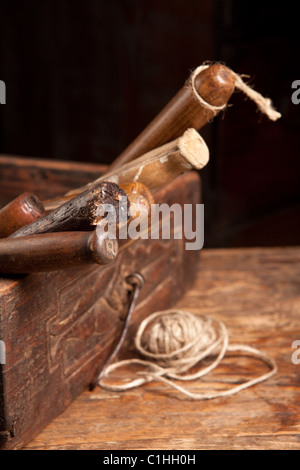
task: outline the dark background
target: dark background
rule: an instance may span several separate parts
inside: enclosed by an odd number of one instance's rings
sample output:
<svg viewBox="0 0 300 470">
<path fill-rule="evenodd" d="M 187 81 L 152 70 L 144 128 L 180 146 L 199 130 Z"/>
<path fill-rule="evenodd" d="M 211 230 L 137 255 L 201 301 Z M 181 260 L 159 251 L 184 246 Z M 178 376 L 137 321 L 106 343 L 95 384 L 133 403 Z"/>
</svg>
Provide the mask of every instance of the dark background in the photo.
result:
<svg viewBox="0 0 300 470">
<path fill-rule="evenodd" d="M 300 45 L 298 19 L 293 2 L 264 2 L 229 0 L 139 0 L 82 1 L 46 0 L 1 0 L 0 5 L 0 79 L 5 81 L 7 90 L 6 105 L 0 106 L 0 153 L 44 158 L 109 163 L 125 148 L 183 85 L 191 70 L 206 60 L 221 61 L 238 73 L 249 74 L 256 90 L 271 98 L 275 106 L 282 114 L 282 118 L 275 123 L 258 113 L 255 105 L 239 93 L 235 93 L 227 110 L 201 131 L 210 148 L 211 162 L 201 173 L 203 182 L 203 198 L 205 205 L 205 247 L 212 247 L 299 244 L 300 220 L 300 107 L 291 103 L 292 81 L 300 79 L 299 60 Z"/>
</svg>

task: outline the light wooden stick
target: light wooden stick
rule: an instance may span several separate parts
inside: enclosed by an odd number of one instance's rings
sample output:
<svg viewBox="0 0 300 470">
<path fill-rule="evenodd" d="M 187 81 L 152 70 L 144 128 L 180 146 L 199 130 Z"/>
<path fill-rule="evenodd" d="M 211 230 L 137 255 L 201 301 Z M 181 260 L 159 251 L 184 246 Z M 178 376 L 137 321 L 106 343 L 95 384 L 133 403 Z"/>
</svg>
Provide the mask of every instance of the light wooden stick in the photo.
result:
<svg viewBox="0 0 300 470">
<path fill-rule="evenodd" d="M 69 192 L 64 197 L 49 200 L 43 202 L 47 211 L 53 210 L 68 200 L 77 196 L 84 191 L 92 189 L 96 185 L 105 181 L 112 181 L 120 186 L 130 182 L 139 182 L 145 185 L 153 194 L 172 181 L 178 176 L 193 169 L 201 169 L 209 162 L 209 151 L 205 142 L 196 130 L 191 128 L 186 131 L 182 136 L 142 156 L 137 159 L 109 172 L 87 185 Z"/>
<path fill-rule="evenodd" d="M 111 181 L 120 185 L 130 182 L 139 182 L 145 185 L 154 193 L 172 181 L 178 176 L 192 169 L 201 169 L 208 163 L 209 157 L 209 151 L 207 146 L 203 139 L 196 130 L 191 128 L 185 131 L 182 136 L 168 143 L 145 154 L 137 159 L 109 172 L 85 186 L 67 193 L 68 196 L 74 196 L 87 189 L 91 189 L 94 185 L 104 181 Z"/>
</svg>

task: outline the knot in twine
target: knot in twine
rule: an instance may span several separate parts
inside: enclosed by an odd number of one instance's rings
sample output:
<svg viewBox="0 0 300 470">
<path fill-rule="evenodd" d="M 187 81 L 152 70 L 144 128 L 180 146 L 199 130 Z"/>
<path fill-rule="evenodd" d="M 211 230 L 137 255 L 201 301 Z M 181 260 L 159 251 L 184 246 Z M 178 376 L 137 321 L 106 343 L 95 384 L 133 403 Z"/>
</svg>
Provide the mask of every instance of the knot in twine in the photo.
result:
<svg viewBox="0 0 300 470">
<path fill-rule="evenodd" d="M 99 384 L 102 388 L 112 391 L 121 391 L 128 390 L 154 380 L 158 380 L 165 383 L 174 388 L 190 399 L 201 400 L 229 396 L 269 378 L 277 372 L 277 367 L 274 361 L 258 350 L 247 345 L 229 344 L 228 332 L 223 322 L 204 315 L 195 315 L 187 311 L 177 310 L 167 310 L 152 314 L 140 323 L 135 339 L 135 346 L 138 352 L 148 360 L 142 360 L 137 358 L 120 361 L 110 365 L 105 369 Z M 201 378 L 217 367 L 228 351 L 240 351 L 246 355 L 253 356 L 261 360 L 269 367 L 270 371 L 227 390 L 208 393 L 194 393 L 184 388 L 174 381 L 188 381 Z M 127 378 L 123 384 L 103 384 L 103 380 L 112 371 L 128 365 L 142 366 L 143 370 L 136 373 L 137 377 L 131 380 Z M 188 374 L 186 372 L 202 362 L 202 367 L 198 370 Z M 208 365 L 208 357 L 214 357 Z"/>
<path fill-rule="evenodd" d="M 270 120 L 275 121 L 281 117 L 280 113 L 274 109 L 271 99 L 264 97 L 243 81 L 242 76 L 243 75 L 239 75 L 231 70 L 231 71 L 235 78 L 235 87 L 241 91 L 249 98 L 256 103 L 259 110 L 263 113 L 267 115 Z M 212 112 L 214 116 L 220 111 L 226 108 L 226 104 L 222 106 L 215 106 L 211 105 L 204 100 L 199 94 L 196 88 L 195 83 L 196 76 L 202 71 L 209 67 L 212 64 L 203 64 L 195 69 L 191 74 L 189 82 L 193 92 L 194 97 L 200 102 L 203 108 Z"/>
</svg>

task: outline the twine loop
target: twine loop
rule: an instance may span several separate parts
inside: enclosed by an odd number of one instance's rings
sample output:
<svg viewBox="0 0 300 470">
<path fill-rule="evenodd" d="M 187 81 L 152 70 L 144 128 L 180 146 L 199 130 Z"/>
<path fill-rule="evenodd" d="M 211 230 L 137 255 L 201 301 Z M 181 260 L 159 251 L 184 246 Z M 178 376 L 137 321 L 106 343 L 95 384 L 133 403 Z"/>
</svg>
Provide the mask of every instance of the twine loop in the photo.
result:
<svg viewBox="0 0 300 470">
<path fill-rule="evenodd" d="M 231 70 L 231 71 L 235 78 L 235 87 L 241 91 L 249 98 L 256 103 L 257 107 L 262 113 L 267 115 L 270 120 L 275 121 L 281 117 L 280 113 L 274 109 L 271 99 L 264 97 L 243 81 L 242 76 L 236 73 Z M 194 97 L 199 101 L 203 108 L 211 112 L 215 115 L 222 110 L 226 109 L 226 104 L 222 106 L 213 106 L 208 103 L 201 97 L 197 91 L 195 84 L 195 80 L 197 75 L 202 71 L 208 68 L 212 64 L 203 64 L 196 68 L 191 74 L 189 82 L 193 92 Z"/>
</svg>

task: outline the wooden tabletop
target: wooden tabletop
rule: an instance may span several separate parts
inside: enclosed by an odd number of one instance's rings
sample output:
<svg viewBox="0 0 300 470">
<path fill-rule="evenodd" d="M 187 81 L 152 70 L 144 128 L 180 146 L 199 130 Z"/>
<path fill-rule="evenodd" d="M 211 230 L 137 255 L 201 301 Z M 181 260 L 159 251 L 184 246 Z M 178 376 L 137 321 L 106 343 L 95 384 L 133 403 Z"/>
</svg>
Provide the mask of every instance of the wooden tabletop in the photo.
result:
<svg viewBox="0 0 300 470">
<path fill-rule="evenodd" d="M 231 343 L 245 344 L 258 348 L 276 361 L 279 373 L 269 379 L 230 397 L 201 401 L 189 401 L 174 390 L 157 381 L 123 393 L 109 392 L 98 388 L 91 392 L 87 391 L 77 398 L 73 404 L 28 445 L 26 449 L 38 450 L 55 449 L 99 450 L 178 449 L 300 449 L 300 351 L 292 347 L 293 342 L 300 339 L 300 247 L 285 248 L 266 248 L 202 250 L 196 282 L 176 306 L 196 313 L 206 314 L 223 321 L 227 327 Z M 269 370 L 267 366 L 250 357 L 236 355 L 232 357 L 226 356 L 218 367 L 204 379 L 184 384 L 186 388 L 196 391 L 208 391 L 227 388 Z"/>
</svg>

